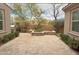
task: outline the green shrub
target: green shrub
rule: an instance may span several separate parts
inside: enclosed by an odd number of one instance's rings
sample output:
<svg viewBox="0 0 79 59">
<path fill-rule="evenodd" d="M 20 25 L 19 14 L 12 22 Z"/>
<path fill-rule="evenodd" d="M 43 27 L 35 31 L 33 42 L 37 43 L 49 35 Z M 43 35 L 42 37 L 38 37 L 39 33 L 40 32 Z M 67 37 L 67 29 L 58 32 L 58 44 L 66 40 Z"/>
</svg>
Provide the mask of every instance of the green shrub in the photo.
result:
<svg viewBox="0 0 79 59">
<path fill-rule="evenodd" d="M 15 37 L 18 37 L 19 36 L 19 32 L 17 30 L 15 33 Z"/>
<path fill-rule="evenodd" d="M 33 31 L 38 32 L 42 32 L 44 30 L 40 28 L 38 28 Z"/>
<path fill-rule="evenodd" d="M 74 37 L 69 44 L 70 47 L 75 49 L 79 49 L 79 41 L 74 39 Z"/>
<path fill-rule="evenodd" d="M 8 34 L 3 36 L 3 38 L 1 38 L 1 42 L 4 43 L 5 43 L 13 39 L 14 39 L 14 38 L 19 36 L 19 32 L 12 32 Z"/>
<path fill-rule="evenodd" d="M 72 38 L 69 36 L 64 34 L 60 34 L 61 39 L 70 47 L 74 49 L 79 50 L 79 41 L 77 40 L 74 39 L 76 38 Z"/>
<path fill-rule="evenodd" d="M 62 40 L 67 44 L 71 41 L 71 39 L 68 35 L 60 34 Z"/>
<path fill-rule="evenodd" d="M 13 39 L 14 37 L 15 39 L 15 33 L 9 33 L 8 36 L 9 36 L 9 40 Z"/>
<path fill-rule="evenodd" d="M 9 41 L 9 35 L 5 35 L 2 39 L 2 42 L 5 43 Z"/>
<path fill-rule="evenodd" d="M 0 43 L 2 43 L 2 36 L 0 39 Z"/>
</svg>

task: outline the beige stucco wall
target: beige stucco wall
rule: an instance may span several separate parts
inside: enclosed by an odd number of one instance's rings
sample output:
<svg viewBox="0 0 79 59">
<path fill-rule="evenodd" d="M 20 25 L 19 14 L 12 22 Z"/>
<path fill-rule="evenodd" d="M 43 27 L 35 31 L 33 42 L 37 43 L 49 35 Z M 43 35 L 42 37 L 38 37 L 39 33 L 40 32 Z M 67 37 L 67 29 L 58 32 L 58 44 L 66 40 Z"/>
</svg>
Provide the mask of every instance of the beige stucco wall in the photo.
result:
<svg viewBox="0 0 79 59">
<path fill-rule="evenodd" d="M 67 34 L 69 32 L 70 28 L 70 11 L 66 11 L 65 13 L 65 17 L 64 26 L 64 33 Z"/>
<path fill-rule="evenodd" d="M 64 34 L 66 34 L 72 37 L 79 39 L 79 35 L 78 34 L 72 33 L 71 28 L 71 12 L 76 9 L 79 8 L 79 4 L 73 4 L 64 10 L 65 14 L 65 18 L 64 25 Z"/>
<path fill-rule="evenodd" d="M 0 9 L 3 9 L 4 11 L 4 22 L 3 27 L 3 31 L 0 31 L 0 36 L 2 36 L 10 32 L 10 8 L 5 4 L 0 4 Z"/>
</svg>

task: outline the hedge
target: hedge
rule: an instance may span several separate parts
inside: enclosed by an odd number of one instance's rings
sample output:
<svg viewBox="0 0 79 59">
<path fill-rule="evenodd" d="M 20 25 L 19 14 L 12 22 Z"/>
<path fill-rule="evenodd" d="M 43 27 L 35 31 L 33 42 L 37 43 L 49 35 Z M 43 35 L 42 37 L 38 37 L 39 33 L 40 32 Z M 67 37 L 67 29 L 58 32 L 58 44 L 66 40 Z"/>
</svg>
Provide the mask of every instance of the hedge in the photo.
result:
<svg viewBox="0 0 79 59">
<path fill-rule="evenodd" d="M 5 43 L 13 39 L 14 39 L 14 38 L 19 36 L 19 32 L 12 32 L 8 34 L 3 36 L 4 37 L 0 38 L 0 42 L 2 43 Z"/>
<path fill-rule="evenodd" d="M 79 40 L 74 39 L 76 38 L 72 38 L 69 36 L 64 34 L 60 34 L 61 40 L 65 42 L 69 47 L 78 51 L 79 51 Z"/>
</svg>

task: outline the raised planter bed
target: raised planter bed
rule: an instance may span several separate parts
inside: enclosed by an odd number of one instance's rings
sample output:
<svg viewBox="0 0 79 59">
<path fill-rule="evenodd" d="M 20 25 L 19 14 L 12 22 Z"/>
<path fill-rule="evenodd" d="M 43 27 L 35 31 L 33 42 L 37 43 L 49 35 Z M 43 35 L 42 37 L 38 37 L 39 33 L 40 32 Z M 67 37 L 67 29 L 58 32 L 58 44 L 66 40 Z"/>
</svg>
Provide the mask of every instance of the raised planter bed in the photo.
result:
<svg viewBox="0 0 79 59">
<path fill-rule="evenodd" d="M 54 31 L 44 31 L 44 34 L 47 35 L 55 35 L 57 33 Z"/>
<path fill-rule="evenodd" d="M 43 36 L 44 34 L 44 32 L 32 32 L 32 34 L 31 32 L 32 36 Z"/>
<path fill-rule="evenodd" d="M 41 32 L 33 32 L 31 33 L 33 37 L 34 36 L 38 36 L 49 35 L 55 35 L 57 33 L 54 31 L 45 31 Z"/>
</svg>

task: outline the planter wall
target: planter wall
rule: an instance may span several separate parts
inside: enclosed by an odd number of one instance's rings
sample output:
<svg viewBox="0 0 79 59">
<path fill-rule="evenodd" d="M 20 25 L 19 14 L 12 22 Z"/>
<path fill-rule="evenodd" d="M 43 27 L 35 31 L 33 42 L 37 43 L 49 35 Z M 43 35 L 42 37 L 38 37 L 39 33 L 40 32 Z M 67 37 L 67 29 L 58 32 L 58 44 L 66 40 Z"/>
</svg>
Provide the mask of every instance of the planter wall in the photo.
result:
<svg viewBox="0 0 79 59">
<path fill-rule="evenodd" d="M 42 32 L 32 32 L 32 34 L 31 32 L 32 36 L 43 36 L 45 34 Z"/>
<path fill-rule="evenodd" d="M 42 32 L 32 32 L 32 34 L 31 32 L 32 36 L 38 36 L 49 35 L 55 35 L 57 33 L 53 31 L 44 31 Z"/>
<path fill-rule="evenodd" d="M 57 32 L 49 31 L 44 31 L 44 34 L 47 35 L 55 35 L 56 33 Z"/>
</svg>

